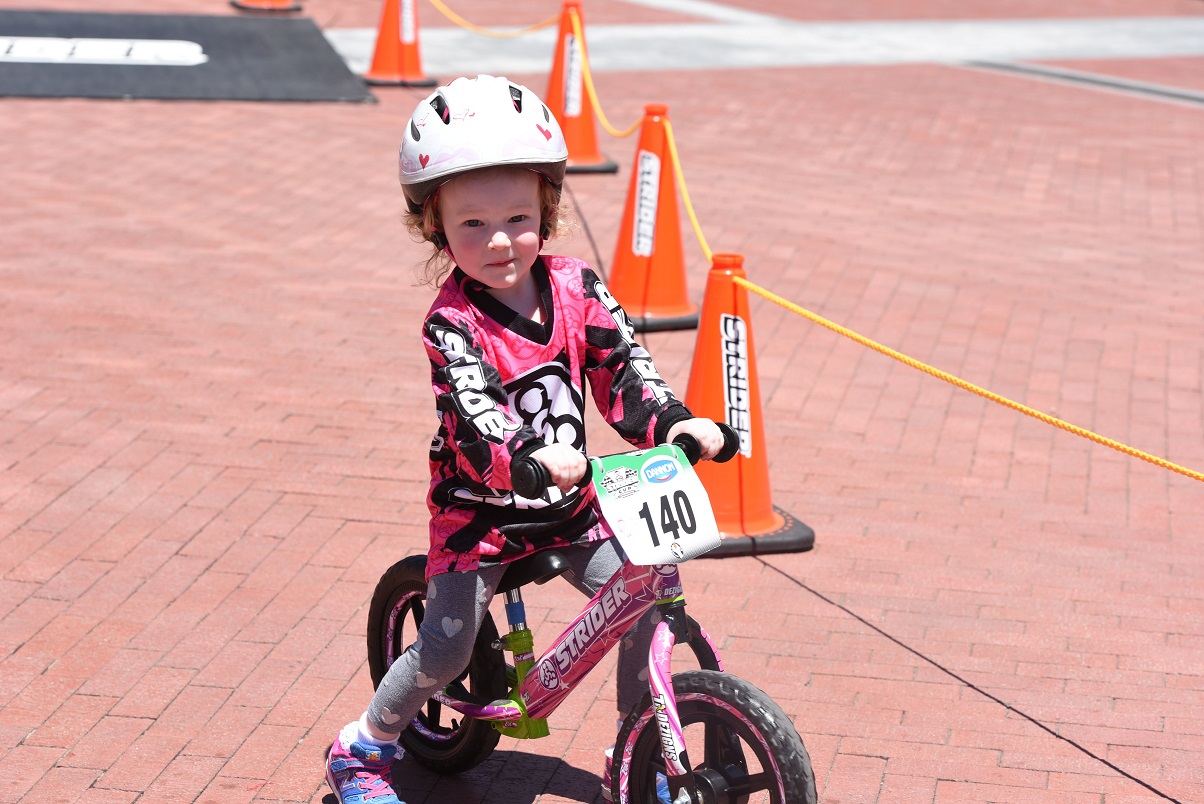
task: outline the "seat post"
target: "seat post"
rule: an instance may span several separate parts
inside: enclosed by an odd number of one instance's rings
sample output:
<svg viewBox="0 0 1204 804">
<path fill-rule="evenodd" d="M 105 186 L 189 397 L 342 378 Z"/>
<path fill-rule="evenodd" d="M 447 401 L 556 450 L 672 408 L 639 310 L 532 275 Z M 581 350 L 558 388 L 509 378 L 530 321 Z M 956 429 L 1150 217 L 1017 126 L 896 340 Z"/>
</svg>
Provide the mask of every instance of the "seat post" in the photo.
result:
<svg viewBox="0 0 1204 804">
<path fill-rule="evenodd" d="M 504 592 L 506 614 L 511 633 L 527 629 L 525 619 L 525 607 L 522 599 L 521 587 Z"/>
<path fill-rule="evenodd" d="M 511 688 L 511 699 L 519 705 L 523 713 L 521 721 L 511 726 L 495 722 L 495 726 L 502 734 L 521 739 L 543 737 L 550 733 L 546 719 L 526 717 L 526 703 L 518 691 L 535 665 L 533 635 L 525 621 L 525 609 L 521 594 L 521 586 L 504 592 L 506 614 L 511 632 L 497 640 L 495 646 L 511 651 L 514 657 L 514 678 Z"/>
</svg>

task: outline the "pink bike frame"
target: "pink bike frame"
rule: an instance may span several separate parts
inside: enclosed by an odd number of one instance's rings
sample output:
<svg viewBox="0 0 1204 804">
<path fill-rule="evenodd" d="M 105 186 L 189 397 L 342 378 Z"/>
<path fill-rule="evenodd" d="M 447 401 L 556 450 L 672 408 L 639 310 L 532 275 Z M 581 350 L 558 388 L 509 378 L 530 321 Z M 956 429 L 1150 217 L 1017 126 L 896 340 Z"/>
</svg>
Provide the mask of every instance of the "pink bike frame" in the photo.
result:
<svg viewBox="0 0 1204 804">
<path fill-rule="evenodd" d="M 677 566 L 672 564 L 643 567 L 624 563 L 623 567 L 597 594 L 540 659 L 518 689 L 530 717 L 543 718 L 551 714 L 581 679 L 588 674 L 635 622 L 653 605 L 678 599 L 683 595 Z M 661 660 L 650 652 L 650 667 Z M 719 661 L 718 649 L 711 645 L 715 658 Z M 669 670 L 665 655 L 665 672 Z"/>
<path fill-rule="evenodd" d="M 622 568 L 604 585 L 543 656 L 537 661 L 517 689 L 529 718 L 545 718 L 553 712 L 578 682 L 588 674 L 636 621 L 653 605 L 670 603 L 684 599 L 677 565 L 636 566 L 625 562 Z M 656 626 L 649 655 L 649 684 L 669 775 L 680 776 L 689 772 L 680 760 L 685 746 L 671 683 L 671 659 L 676 638 L 668 622 L 662 619 Z M 432 697 L 464 714 L 483 720 L 513 722 L 523 715 L 517 704 L 509 702 L 483 706 L 461 701 L 441 692 Z M 699 626 L 707 661 L 714 669 L 723 670 L 719 651 L 707 633 Z"/>
</svg>

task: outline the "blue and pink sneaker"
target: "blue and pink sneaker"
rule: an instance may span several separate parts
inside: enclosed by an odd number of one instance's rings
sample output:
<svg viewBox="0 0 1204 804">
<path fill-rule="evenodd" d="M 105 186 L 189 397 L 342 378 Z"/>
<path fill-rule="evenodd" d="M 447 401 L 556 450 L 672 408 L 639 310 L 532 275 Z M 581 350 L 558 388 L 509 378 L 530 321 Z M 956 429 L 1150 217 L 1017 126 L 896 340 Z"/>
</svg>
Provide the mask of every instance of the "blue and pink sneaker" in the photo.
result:
<svg viewBox="0 0 1204 804">
<path fill-rule="evenodd" d="M 398 745 L 381 746 L 359 741 L 358 722 L 353 722 L 342 729 L 328 754 L 326 775 L 327 781 L 341 804 L 402 804 L 394 793 L 391 776 L 393 762 L 405 753 Z"/>
<path fill-rule="evenodd" d="M 605 763 L 601 789 L 603 799 L 610 803 L 613 799 L 611 789 L 614 745 L 605 750 Z M 657 796 L 659 804 L 672 804 L 666 778 L 663 774 L 657 773 Z"/>
</svg>

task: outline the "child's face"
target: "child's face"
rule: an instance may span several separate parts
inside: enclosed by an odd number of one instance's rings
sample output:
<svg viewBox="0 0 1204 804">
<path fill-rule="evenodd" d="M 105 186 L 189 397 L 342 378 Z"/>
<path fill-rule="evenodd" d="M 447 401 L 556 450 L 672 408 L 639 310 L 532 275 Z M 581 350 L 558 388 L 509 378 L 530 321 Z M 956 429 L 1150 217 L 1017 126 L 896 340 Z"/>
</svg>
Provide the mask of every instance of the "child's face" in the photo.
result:
<svg viewBox="0 0 1204 804">
<path fill-rule="evenodd" d="M 540 250 L 539 232 L 541 207 L 538 176 L 530 170 L 519 168 L 491 168 L 456 176 L 440 188 L 438 201 L 445 235 L 454 260 L 465 273 L 495 291 L 493 295 L 504 302 L 509 292 L 521 292 L 530 280 L 530 269 Z"/>
</svg>

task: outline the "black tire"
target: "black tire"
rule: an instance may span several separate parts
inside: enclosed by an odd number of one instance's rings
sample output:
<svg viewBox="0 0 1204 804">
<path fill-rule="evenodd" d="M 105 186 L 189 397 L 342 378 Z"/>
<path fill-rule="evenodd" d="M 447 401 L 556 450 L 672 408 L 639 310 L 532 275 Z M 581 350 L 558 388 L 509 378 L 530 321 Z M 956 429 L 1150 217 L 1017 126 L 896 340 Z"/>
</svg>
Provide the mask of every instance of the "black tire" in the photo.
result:
<svg viewBox="0 0 1204 804">
<path fill-rule="evenodd" d="M 686 751 L 703 804 L 815 804 L 817 797 L 814 775 L 808 753 L 792 723 L 779 706 L 753 684 L 725 673 L 706 670 L 691 670 L 673 676 L 673 685 L 686 743 Z M 650 694 L 646 694 L 625 720 L 616 743 L 611 775 L 611 791 L 615 804 L 657 804 L 656 777 L 665 771 L 659 732 Z"/>
<path fill-rule="evenodd" d="M 424 615 L 426 595 L 425 556 L 410 556 L 396 563 L 382 576 L 375 589 L 369 609 L 367 633 L 368 661 L 374 688 L 379 685 L 393 661 L 415 640 Z M 409 755 L 424 766 L 440 773 L 458 773 L 477 766 L 491 755 L 501 735 L 489 722 L 476 720 L 444 707 L 436 701 L 430 699 L 401 735 L 400 741 Z M 504 697 L 508 694 L 503 653 L 491 645 L 499 637 L 492 617 L 487 613 L 476 639 L 469 665 L 459 679 L 473 694 L 490 700 Z"/>
</svg>

